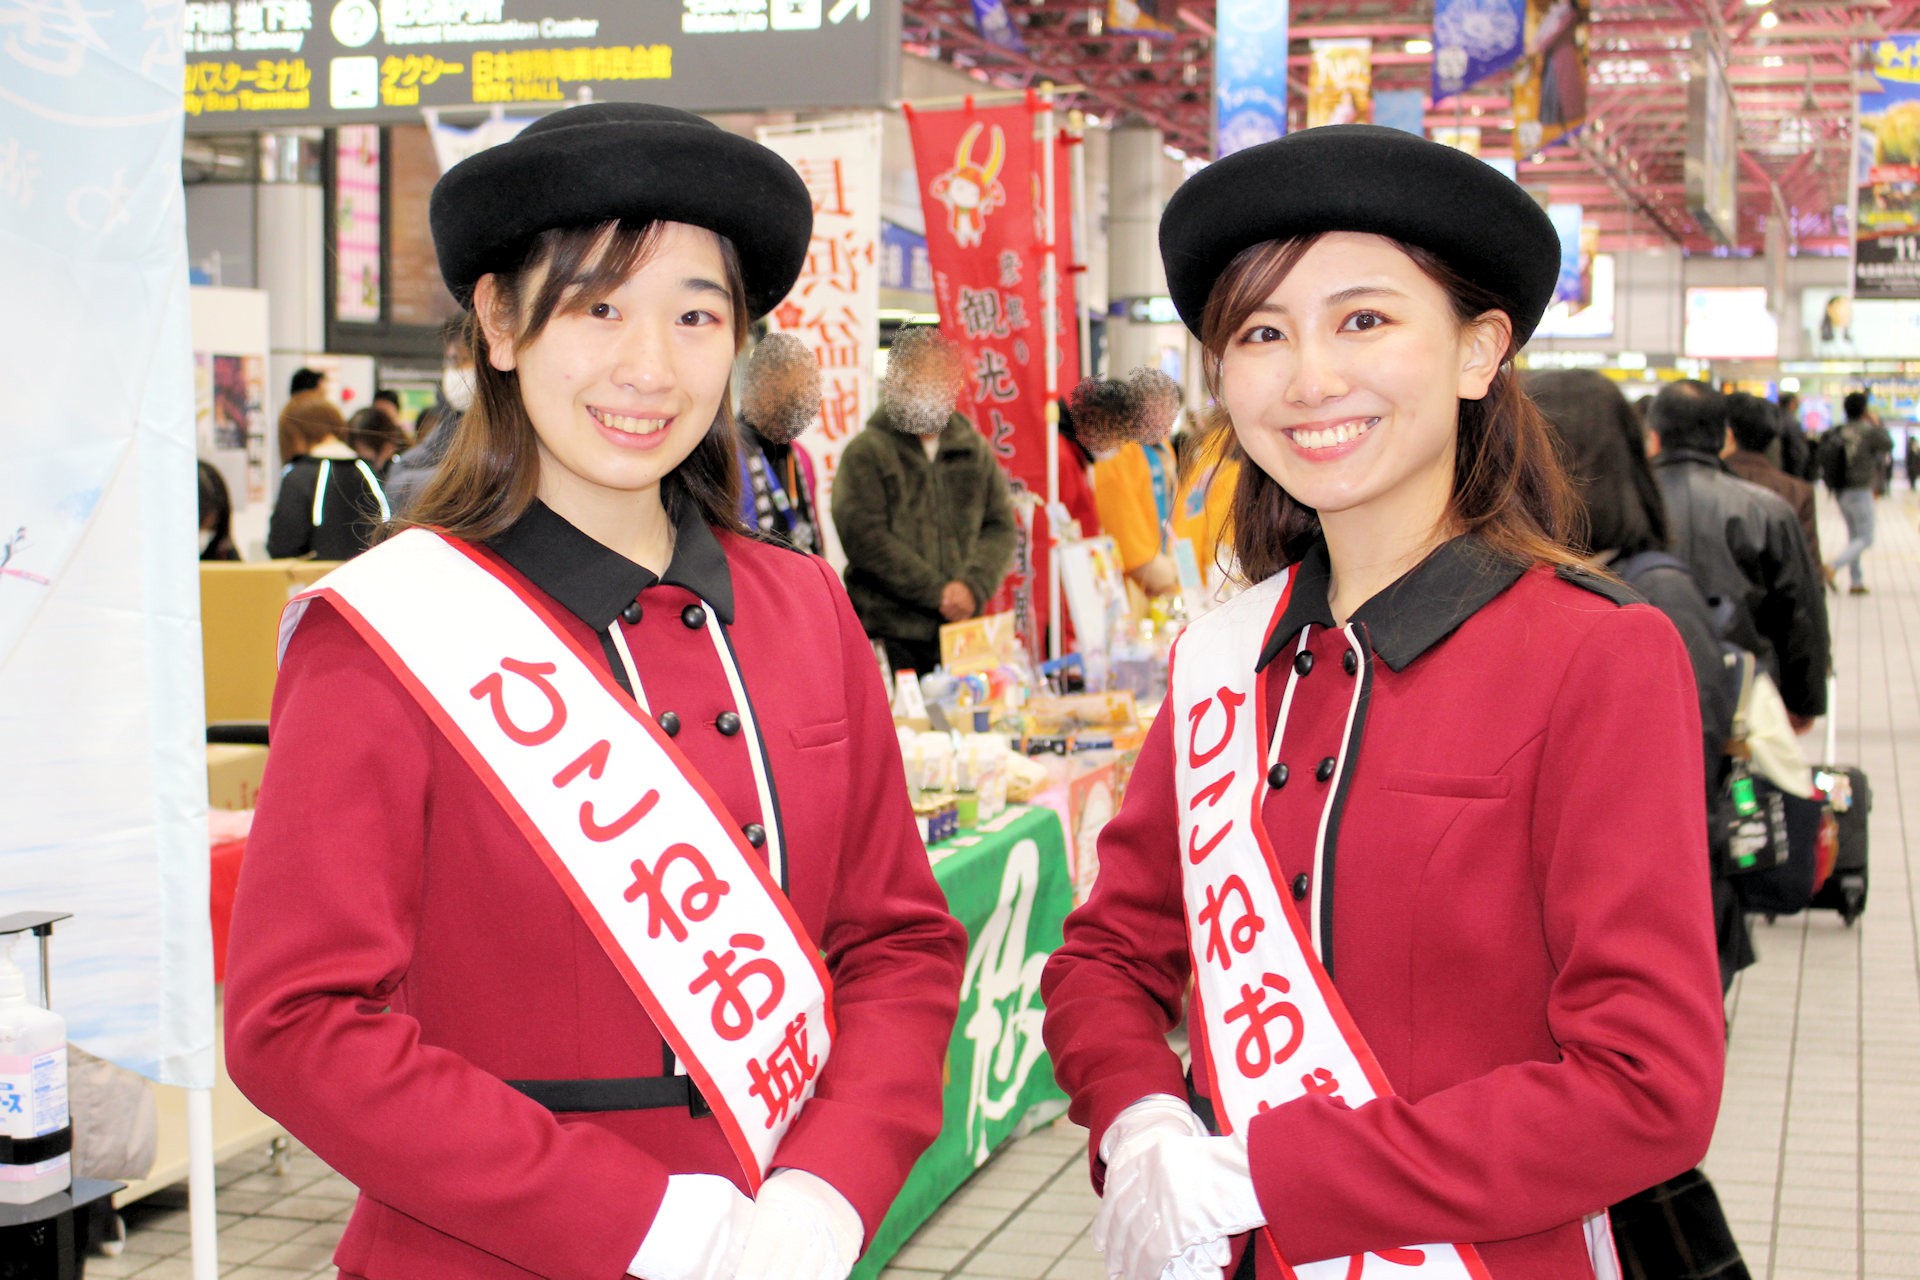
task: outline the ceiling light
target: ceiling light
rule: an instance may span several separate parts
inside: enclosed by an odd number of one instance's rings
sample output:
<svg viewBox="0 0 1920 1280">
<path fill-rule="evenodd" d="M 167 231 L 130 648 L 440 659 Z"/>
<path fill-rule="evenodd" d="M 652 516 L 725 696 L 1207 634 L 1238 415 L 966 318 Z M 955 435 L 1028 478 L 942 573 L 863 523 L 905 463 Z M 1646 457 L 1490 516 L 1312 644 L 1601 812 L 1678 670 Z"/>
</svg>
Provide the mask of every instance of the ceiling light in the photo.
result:
<svg viewBox="0 0 1920 1280">
<path fill-rule="evenodd" d="M 1762 28 L 1769 29 L 1777 27 L 1780 20 L 1778 14 L 1769 9 L 1763 13 L 1759 20 L 1759 24 Z"/>
<path fill-rule="evenodd" d="M 1780 67 L 1784 65 L 1784 58 L 1770 55 L 1763 58 L 1761 66 L 1769 68 Z"/>
<path fill-rule="evenodd" d="M 1761 7 L 1771 3 L 1771 0 L 1745 0 L 1746 4 L 1751 7 Z"/>
<path fill-rule="evenodd" d="M 1403 47 L 1405 53 L 1419 55 L 1430 54 L 1433 50 L 1431 40 L 1416 38 L 1407 40 Z"/>
</svg>

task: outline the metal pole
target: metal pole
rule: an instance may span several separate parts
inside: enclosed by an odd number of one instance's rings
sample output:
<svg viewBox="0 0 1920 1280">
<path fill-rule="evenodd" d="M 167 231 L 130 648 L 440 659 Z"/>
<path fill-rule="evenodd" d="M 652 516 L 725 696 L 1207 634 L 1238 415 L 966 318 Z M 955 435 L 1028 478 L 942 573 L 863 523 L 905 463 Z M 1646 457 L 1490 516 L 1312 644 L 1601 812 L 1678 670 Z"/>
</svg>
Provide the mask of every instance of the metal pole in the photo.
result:
<svg viewBox="0 0 1920 1280">
<path fill-rule="evenodd" d="M 1059 557 L 1060 539 L 1058 332 L 1059 309 L 1056 200 L 1056 141 L 1054 137 L 1054 92 L 1051 84 L 1042 85 L 1041 96 L 1046 105 L 1040 115 L 1041 159 L 1043 166 L 1043 212 L 1044 222 L 1042 292 L 1043 354 L 1045 365 L 1047 486 L 1049 659 L 1061 657 L 1062 637 L 1061 577 Z"/>
<path fill-rule="evenodd" d="M 187 1093 L 189 1150 L 189 1219 L 192 1280 L 218 1280 L 218 1260 L 212 1098 L 211 1089 L 189 1089 Z"/>
<path fill-rule="evenodd" d="M 1073 262 L 1083 273 L 1090 263 L 1091 245 L 1087 218 L 1086 179 L 1085 116 L 1083 111 L 1075 110 L 1068 114 L 1068 131 L 1072 136 L 1069 198 L 1072 202 L 1070 210 L 1074 235 Z M 1079 367 L 1075 371 L 1077 377 L 1084 377 L 1093 364 L 1091 349 L 1090 316 L 1082 289 L 1076 292 L 1075 305 L 1079 342 Z"/>
</svg>

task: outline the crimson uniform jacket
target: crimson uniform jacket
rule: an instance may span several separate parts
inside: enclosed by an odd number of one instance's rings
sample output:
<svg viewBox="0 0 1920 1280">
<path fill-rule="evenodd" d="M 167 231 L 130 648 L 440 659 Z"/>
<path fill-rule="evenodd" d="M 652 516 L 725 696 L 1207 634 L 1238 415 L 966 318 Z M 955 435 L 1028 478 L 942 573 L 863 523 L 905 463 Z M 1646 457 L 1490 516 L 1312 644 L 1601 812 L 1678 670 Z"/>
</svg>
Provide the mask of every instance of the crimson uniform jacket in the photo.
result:
<svg viewBox="0 0 1920 1280">
<path fill-rule="evenodd" d="M 662 1076 L 667 1050 L 654 1025 L 551 876 L 459 754 L 352 627 L 331 606 L 316 602 L 293 636 L 274 696 L 271 753 L 233 915 L 226 996 L 227 1068 L 241 1089 L 362 1192 L 335 1258 L 344 1274 L 378 1280 L 524 1280 L 525 1276 L 612 1280 L 626 1273 L 673 1173 L 742 1175 L 717 1123 L 686 1108 L 555 1115 L 502 1081 Z M 726 625 L 764 742 L 787 842 L 788 896 L 832 974 L 839 1035 L 814 1097 L 789 1131 L 774 1163 L 813 1171 L 847 1196 L 870 1234 L 941 1121 L 942 1068 L 956 1007 L 964 940 L 933 878 L 913 821 L 894 734 L 870 644 L 826 563 L 680 519 L 674 560 L 661 581 L 538 505 L 490 546 L 592 653 L 605 653 L 604 633 L 637 598 L 640 621 L 621 624 L 652 711 L 740 824 L 762 823 L 744 732 L 735 729 L 725 672 L 697 611 L 712 609 Z M 486 627 L 485 618 L 446 618 L 447 627 Z"/>
<path fill-rule="evenodd" d="M 1699 1162 L 1710 1140 L 1723 1077 L 1723 1028 L 1708 880 L 1699 716 L 1689 658 L 1667 619 L 1606 580 L 1508 566 L 1458 538 L 1362 607 L 1350 620 L 1370 656 L 1348 670 L 1345 635 L 1331 626 L 1325 546 L 1310 552 L 1262 660 L 1267 707 L 1278 707 L 1303 625 L 1313 663 L 1298 683 L 1263 815 L 1286 883 L 1352 1016 L 1396 1093 L 1355 1109 L 1314 1094 L 1274 1107 L 1248 1126 L 1253 1184 L 1281 1252 L 1294 1264 L 1423 1242 L 1476 1242 L 1495 1280 L 1564 1280 L 1590 1274 L 1580 1219 Z M 1120 812 L 1100 837 L 1100 878 L 1044 972 L 1045 1040 L 1094 1152 L 1115 1115 L 1145 1094 L 1185 1092 L 1179 1060 L 1165 1045 L 1188 986 L 1170 716 L 1164 708 L 1146 740 Z M 1324 811 L 1328 825 L 1323 859 L 1313 853 Z M 1262 1249 L 1259 1277 L 1277 1274 Z"/>
</svg>

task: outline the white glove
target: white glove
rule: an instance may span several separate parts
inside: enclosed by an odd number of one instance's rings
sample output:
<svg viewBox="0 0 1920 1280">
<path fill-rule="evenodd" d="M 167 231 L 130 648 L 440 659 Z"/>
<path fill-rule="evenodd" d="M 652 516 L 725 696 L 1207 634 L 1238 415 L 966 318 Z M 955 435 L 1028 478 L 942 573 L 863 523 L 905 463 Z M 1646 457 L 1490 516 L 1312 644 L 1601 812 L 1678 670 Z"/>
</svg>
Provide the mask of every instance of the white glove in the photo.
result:
<svg viewBox="0 0 1920 1280">
<path fill-rule="evenodd" d="M 1096 1249 L 1105 1254 L 1112 1216 L 1129 1211 L 1113 1194 L 1117 1166 L 1128 1165 L 1152 1144 L 1165 1137 L 1205 1137 L 1209 1132 L 1186 1102 L 1165 1093 L 1146 1096 L 1123 1110 L 1101 1138 L 1100 1157 L 1108 1166 L 1105 1196 L 1092 1231 Z M 1157 1274 L 1160 1280 L 1224 1280 L 1224 1267 L 1231 1259 L 1230 1246 L 1222 1239 L 1188 1248 Z M 1118 1280 L 1123 1274 L 1117 1257 L 1108 1257 L 1109 1280 Z"/>
<path fill-rule="evenodd" d="M 753 1215 L 735 1280 L 845 1280 L 859 1258 L 865 1231 L 857 1211 L 839 1191 L 817 1175 L 789 1167 L 776 1172 L 763 1183 L 753 1206 Z"/>
<path fill-rule="evenodd" d="M 1111 1280 L 1179 1280 L 1216 1278 L 1229 1257 L 1227 1237 L 1262 1226 L 1265 1220 L 1252 1184 L 1244 1134 L 1227 1137 L 1191 1136 L 1191 1130 L 1171 1109 L 1159 1103 L 1148 1126 L 1146 1112 L 1113 1143 L 1101 1210 L 1092 1228 L 1095 1247 L 1105 1255 Z"/>
<path fill-rule="evenodd" d="M 653 1223 L 629 1267 L 629 1274 L 644 1280 L 732 1280 L 744 1250 L 754 1205 L 729 1179 L 715 1174 L 672 1174 Z"/>
</svg>

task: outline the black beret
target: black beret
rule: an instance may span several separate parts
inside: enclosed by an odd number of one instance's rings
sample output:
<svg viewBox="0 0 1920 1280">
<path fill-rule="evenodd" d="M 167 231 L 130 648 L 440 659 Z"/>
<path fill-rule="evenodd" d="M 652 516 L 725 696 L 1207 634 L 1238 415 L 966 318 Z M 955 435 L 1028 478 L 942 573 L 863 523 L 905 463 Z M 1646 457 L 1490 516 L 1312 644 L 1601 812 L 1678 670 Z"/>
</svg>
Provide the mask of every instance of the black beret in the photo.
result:
<svg viewBox="0 0 1920 1280">
<path fill-rule="evenodd" d="M 442 276 L 457 301 L 466 306 L 481 275 L 518 266 L 534 237 L 548 229 L 621 222 L 673 221 L 707 228 L 728 238 L 737 249 L 751 318 L 763 316 L 785 297 L 804 264 L 812 229 L 811 197 L 795 169 L 772 150 L 688 112 L 646 103 L 592 103 L 557 111 L 524 128 L 515 138 L 462 160 L 441 177 L 430 196 L 430 222 Z"/>
<path fill-rule="evenodd" d="M 1559 236 L 1543 208 L 1514 182 L 1475 156 L 1396 129 L 1370 125 L 1337 125 L 1309 129 L 1234 153 L 1206 167 L 1183 184 L 1168 201 L 1158 234 L 1171 299 L 1187 327 L 1198 336 L 1203 312 L 1214 283 L 1241 251 L 1257 244 L 1309 234 L 1342 231 L 1379 234 L 1429 251 L 1463 277 L 1499 295 L 1514 325 L 1516 346 L 1527 341 L 1551 301 L 1561 266 Z"/>
</svg>

